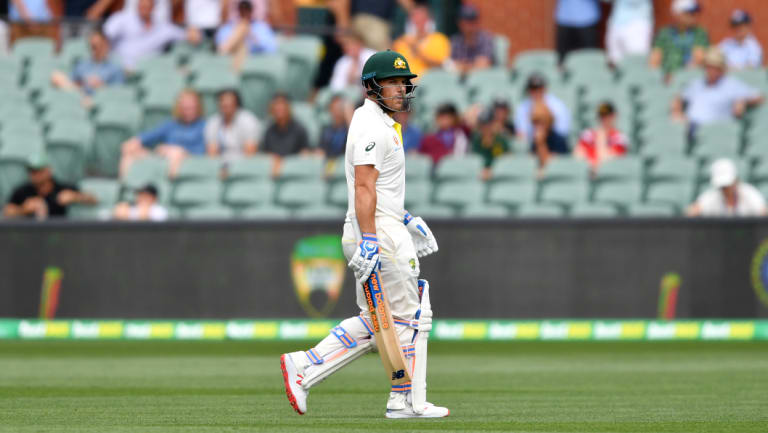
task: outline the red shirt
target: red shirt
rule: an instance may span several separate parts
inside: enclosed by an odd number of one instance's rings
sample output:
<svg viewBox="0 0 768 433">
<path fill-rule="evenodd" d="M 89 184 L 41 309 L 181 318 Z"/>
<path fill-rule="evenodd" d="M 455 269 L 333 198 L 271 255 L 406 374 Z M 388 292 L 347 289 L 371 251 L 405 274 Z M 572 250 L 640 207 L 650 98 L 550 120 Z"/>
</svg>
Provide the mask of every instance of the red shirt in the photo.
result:
<svg viewBox="0 0 768 433">
<path fill-rule="evenodd" d="M 586 129 L 581 136 L 578 145 L 579 149 L 585 154 L 588 160 L 592 165 L 596 165 L 600 162 L 598 158 L 596 141 L 597 137 L 597 133 L 596 129 Z M 627 151 L 627 141 L 625 136 L 619 130 L 613 129 L 608 131 L 607 144 L 607 154 L 612 155 L 624 155 Z"/>
</svg>

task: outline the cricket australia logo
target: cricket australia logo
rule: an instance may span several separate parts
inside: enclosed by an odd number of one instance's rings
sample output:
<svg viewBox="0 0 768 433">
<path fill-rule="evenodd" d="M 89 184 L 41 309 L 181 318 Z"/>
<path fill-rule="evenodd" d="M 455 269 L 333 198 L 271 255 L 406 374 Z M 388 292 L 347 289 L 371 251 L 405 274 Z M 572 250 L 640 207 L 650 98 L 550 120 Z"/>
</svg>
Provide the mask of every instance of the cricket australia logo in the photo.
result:
<svg viewBox="0 0 768 433">
<path fill-rule="evenodd" d="M 751 273 L 751 278 L 753 287 L 758 298 L 764 305 L 768 306 L 768 238 L 761 243 L 752 260 Z"/>
<path fill-rule="evenodd" d="M 394 62 L 394 68 L 397 69 L 406 69 L 407 67 L 406 63 L 405 62 L 402 58 L 398 57 Z"/>
<path fill-rule="evenodd" d="M 346 261 L 343 254 L 340 235 L 320 235 L 301 239 L 296 243 L 292 256 L 292 276 L 297 297 L 301 306 L 310 317 L 322 318 L 328 316 L 336 306 L 342 290 L 346 266 Z"/>
</svg>

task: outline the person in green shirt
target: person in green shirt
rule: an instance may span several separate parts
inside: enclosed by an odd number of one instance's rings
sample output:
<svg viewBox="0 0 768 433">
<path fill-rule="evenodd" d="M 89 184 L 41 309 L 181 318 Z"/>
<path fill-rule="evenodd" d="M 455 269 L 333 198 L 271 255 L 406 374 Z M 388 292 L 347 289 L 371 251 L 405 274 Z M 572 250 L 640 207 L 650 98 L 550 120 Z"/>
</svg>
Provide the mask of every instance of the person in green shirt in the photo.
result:
<svg viewBox="0 0 768 433">
<path fill-rule="evenodd" d="M 491 169 L 494 159 L 509 151 L 509 143 L 494 120 L 493 110 L 487 110 L 478 117 L 478 130 L 472 136 L 472 150 L 484 159 L 484 168 L 481 174 L 481 179 L 485 181 L 491 178 Z"/>
<path fill-rule="evenodd" d="M 675 71 L 682 68 L 699 66 L 703 58 L 704 52 L 709 43 L 709 36 L 706 30 L 698 24 L 698 18 L 700 7 L 697 0 L 675 0 L 672 4 L 672 10 L 675 23 L 660 29 L 654 41 L 653 48 L 650 58 L 650 65 L 655 68 L 661 67 L 667 78 Z"/>
</svg>

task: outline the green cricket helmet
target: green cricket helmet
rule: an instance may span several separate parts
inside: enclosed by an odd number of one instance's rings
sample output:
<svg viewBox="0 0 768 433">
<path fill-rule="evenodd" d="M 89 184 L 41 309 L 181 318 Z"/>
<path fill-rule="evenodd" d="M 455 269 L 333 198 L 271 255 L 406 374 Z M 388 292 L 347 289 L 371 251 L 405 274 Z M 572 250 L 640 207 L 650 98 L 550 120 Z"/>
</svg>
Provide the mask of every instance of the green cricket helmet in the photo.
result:
<svg viewBox="0 0 768 433">
<path fill-rule="evenodd" d="M 400 53 L 390 50 L 374 53 L 366 62 L 363 68 L 361 79 L 363 86 L 368 94 L 386 110 L 391 111 L 410 111 L 410 102 L 414 98 L 413 93 L 416 87 L 411 83 L 411 79 L 418 77 L 412 73 L 406 58 Z M 393 110 L 382 102 L 387 98 L 383 98 L 381 95 L 382 86 L 378 83 L 382 80 L 395 77 L 403 77 L 407 79 L 406 84 L 406 95 L 404 105 L 402 110 Z"/>
</svg>

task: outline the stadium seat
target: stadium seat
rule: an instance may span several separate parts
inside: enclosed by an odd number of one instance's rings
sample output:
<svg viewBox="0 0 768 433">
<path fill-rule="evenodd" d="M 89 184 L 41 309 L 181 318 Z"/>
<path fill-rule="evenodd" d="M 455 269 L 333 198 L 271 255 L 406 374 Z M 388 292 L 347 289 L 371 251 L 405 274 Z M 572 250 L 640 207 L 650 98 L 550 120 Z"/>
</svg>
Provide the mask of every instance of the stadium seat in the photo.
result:
<svg viewBox="0 0 768 433">
<path fill-rule="evenodd" d="M 696 177 L 697 169 L 696 161 L 690 158 L 669 156 L 671 157 L 661 158 L 650 166 L 648 174 L 648 182 L 690 182 Z"/>
<path fill-rule="evenodd" d="M 486 218 L 490 219 L 507 218 L 510 216 L 510 212 L 505 206 L 488 204 L 478 205 L 468 206 L 461 212 L 461 216 L 465 218 L 475 218 L 482 219 Z"/>
<path fill-rule="evenodd" d="M 538 168 L 538 163 L 535 158 L 529 155 L 504 155 L 495 160 L 492 167 L 492 182 L 500 181 L 533 182 L 535 181 Z"/>
<path fill-rule="evenodd" d="M 432 182 L 428 179 L 423 179 L 419 180 L 407 180 L 405 188 L 405 204 L 408 209 L 414 206 L 424 206 L 430 204 L 432 201 Z"/>
<path fill-rule="evenodd" d="M 173 44 L 167 56 L 174 60 L 174 64 L 184 65 L 188 65 L 193 57 L 201 53 L 205 54 L 209 54 L 212 50 L 209 44 L 205 42 L 198 45 L 196 45 L 186 42 L 179 41 Z"/>
<path fill-rule="evenodd" d="M 265 179 L 244 178 L 239 180 L 228 182 L 225 186 L 223 197 L 223 202 L 228 205 L 234 207 L 247 207 L 268 204 L 273 201 L 274 189 L 274 184 L 272 181 Z"/>
<path fill-rule="evenodd" d="M 218 179 L 221 174 L 222 161 L 220 159 L 207 156 L 187 156 L 182 162 L 175 179 L 176 182 L 181 181 L 207 179 Z"/>
<path fill-rule="evenodd" d="M 246 179 L 265 179 L 271 177 L 272 162 L 270 157 L 266 155 L 254 155 L 247 157 L 238 159 L 231 162 L 227 165 L 227 181 Z"/>
<path fill-rule="evenodd" d="M 483 165 L 482 160 L 477 154 L 468 154 L 461 156 L 456 156 L 452 155 L 444 157 L 437 166 L 436 175 L 437 180 L 442 181 L 464 179 L 478 179 Z"/>
<path fill-rule="evenodd" d="M 54 174 L 56 178 L 69 183 L 74 183 L 81 179 L 85 172 L 87 158 L 92 148 L 93 132 L 93 126 L 86 120 L 77 121 L 70 120 L 65 122 L 61 121 L 52 124 L 46 136 L 46 149 Z"/>
<path fill-rule="evenodd" d="M 99 172 L 104 175 L 111 176 L 117 175 L 122 143 L 136 133 L 141 122 L 141 111 L 137 105 L 107 105 L 100 109 L 95 119 L 94 156 Z"/>
<path fill-rule="evenodd" d="M 84 107 L 74 106 L 65 106 L 51 105 L 45 109 L 41 116 L 38 117 L 41 123 L 46 126 L 51 127 L 57 123 L 64 123 L 73 122 L 79 124 L 84 122 L 91 123 L 88 111 Z"/>
<path fill-rule="evenodd" d="M 222 185 L 218 180 L 212 179 L 204 179 L 202 180 L 193 180 L 176 183 L 173 188 L 171 203 L 176 207 L 186 210 L 187 208 L 214 205 L 220 203 Z"/>
<path fill-rule="evenodd" d="M 559 218 L 565 216 L 565 211 L 560 206 L 548 204 L 537 204 L 529 203 L 520 207 L 516 213 L 516 216 L 520 218 Z"/>
<path fill-rule="evenodd" d="M 34 124 L 36 121 L 37 115 L 32 107 L 25 103 L 20 103 L 16 101 L 1 100 L 5 103 L 0 108 L 0 128 L 15 125 L 25 125 Z"/>
<path fill-rule="evenodd" d="M 39 128 L 35 125 L 31 125 L 17 124 L 18 125 L 7 126 L 0 130 L 0 155 L 6 158 L 16 158 L 22 160 L 26 160 L 29 156 L 42 153 L 44 150 L 44 140 Z"/>
<path fill-rule="evenodd" d="M 650 185 L 646 199 L 646 203 L 674 205 L 679 214 L 692 202 L 694 193 L 694 185 L 690 182 L 664 182 Z"/>
<path fill-rule="evenodd" d="M 82 111 L 81 95 L 76 92 L 66 91 L 50 88 L 41 89 L 35 101 L 36 106 L 41 110 L 49 110 L 58 109 L 62 110 L 70 109 L 74 111 Z"/>
<path fill-rule="evenodd" d="M 332 182 L 346 182 L 346 171 L 344 156 L 339 157 L 334 159 L 326 159 L 324 163 L 324 175 L 327 181 Z"/>
<path fill-rule="evenodd" d="M 669 88 L 679 94 L 684 92 L 687 87 L 695 80 L 703 76 L 703 70 L 699 68 L 687 68 L 678 70 L 672 77 L 672 79 L 669 84 Z"/>
<path fill-rule="evenodd" d="M 571 183 L 561 182 L 543 184 L 540 195 L 540 201 L 544 203 L 551 203 L 569 207 L 582 202 L 586 202 L 588 197 L 588 189 L 586 183 L 576 182 Z"/>
<path fill-rule="evenodd" d="M 606 203 L 619 206 L 624 209 L 631 205 L 641 201 L 642 191 L 642 186 L 639 178 L 630 180 L 617 182 L 604 182 L 597 185 L 594 195 L 594 201 L 598 203 Z"/>
<path fill-rule="evenodd" d="M 631 217 L 649 218 L 650 217 L 671 217 L 677 215 L 676 206 L 671 204 L 657 203 L 636 203 L 628 207 L 627 211 L 627 215 Z"/>
<path fill-rule="evenodd" d="M 231 220 L 234 216 L 234 211 L 227 207 L 219 205 L 207 205 L 205 206 L 198 206 L 183 210 L 182 215 L 183 219 L 188 220 Z"/>
<path fill-rule="evenodd" d="M 287 181 L 280 185 L 276 198 L 276 202 L 281 205 L 292 208 L 324 205 L 327 191 L 327 187 L 326 183 L 311 179 L 301 180 Z"/>
<path fill-rule="evenodd" d="M 418 154 L 406 154 L 405 159 L 405 163 L 406 177 L 407 181 L 428 179 L 431 175 L 432 167 L 432 159 L 426 155 Z"/>
<path fill-rule="evenodd" d="M 201 69 L 195 77 L 193 83 L 194 89 L 200 93 L 203 99 L 204 111 L 207 117 L 213 114 L 217 111 L 216 93 L 226 89 L 238 88 L 239 84 L 239 79 L 230 69 L 222 69 L 218 70 L 212 69 Z"/>
<path fill-rule="evenodd" d="M 53 39 L 41 37 L 25 37 L 15 41 L 13 45 L 13 56 L 18 59 L 24 62 L 28 62 L 32 59 L 45 58 L 53 58 L 55 50 L 55 42 Z"/>
<path fill-rule="evenodd" d="M 58 57 L 61 63 L 69 68 L 65 70 L 69 70 L 74 67 L 79 60 L 89 59 L 90 55 L 90 52 L 88 40 L 84 37 L 66 39 L 63 41 L 61 50 Z"/>
<path fill-rule="evenodd" d="M 747 179 L 752 182 L 757 183 L 764 182 L 768 181 L 768 160 L 761 160 L 753 167 L 749 173 L 749 175 L 747 178 L 746 174 L 742 174 L 742 179 Z"/>
<path fill-rule="evenodd" d="M 412 215 L 416 215 L 430 220 L 433 219 L 448 219 L 456 216 L 456 212 L 451 206 L 433 205 L 418 205 L 408 210 Z"/>
<path fill-rule="evenodd" d="M 290 210 L 286 208 L 277 206 L 252 206 L 243 209 L 236 213 L 237 217 L 241 219 L 264 220 L 281 220 L 288 219 L 291 215 Z"/>
<path fill-rule="evenodd" d="M 124 85 L 118 86 L 109 86 L 99 89 L 93 93 L 92 98 L 94 106 L 97 109 L 106 105 L 133 105 L 137 103 L 137 96 L 135 87 Z"/>
<path fill-rule="evenodd" d="M 606 182 L 627 181 L 640 180 L 643 176 L 643 162 L 641 158 L 633 155 L 627 155 L 603 162 L 598 167 L 596 179 L 597 182 Z"/>
<path fill-rule="evenodd" d="M 146 77 L 157 74 L 160 75 L 164 75 L 177 72 L 177 61 L 173 56 L 163 55 L 158 56 L 150 56 L 138 62 L 135 73 L 140 77 L 143 83 Z"/>
<path fill-rule="evenodd" d="M 576 218 L 612 218 L 620 216 L 618 211 L 613 205 L 598 203 L 579 203 L 572 207 L 569 213 L 570 216 Z"/>
<path fill-rule="evenodd" d="M 334 220 L 338 221 L 343 219 L 345 215 L 345 211 L 342 207 L 323 205 L 318 206 L 312 206 L 300 208 L 294 211 L 293 215 L 296 219 L 303 220 Z"/>
<path fill-rule="evenodd" d="M 166 159 L 154 156 L 150 156 L 137 160 L 132 164 L 125 175 L 121 180 L 124 185 L 131 189 L 137 189 L 145 186 L 149 184 L 155 184 L 165 181 L 168 175 L 168 163 Z"/>
<path fill-rule="evenodd" d="M 201 74 L 212 75 L 216 73 L 232 73 L 232 61 L 231 57 L 223 55 L 219 55 L 215 53 L 206 51 L 195 51 L 190 58 L 186 68 L 191 76 L 193 83 Z"/>
<path fill-rule="evenodd" d="M 505 84 L 510 84 L 510 75 L 508 70 L 503 67 L 491 67 L 493 68 L 479 69 L 470 72 L 467 76 L 464 84 L 472 93 L 484 87 L 492 86 L 496 88 L 504 87 Z"/>
<path fill-rule="evenodd" d="M 243 98 L 244 106 L 261 117 L 266 114 L 269 101 L 274 92 L 284 90 L 288 66 L 287 57 L 277 54 L 250 55 L 244 63 L 241 72 L 241 90 Z"/>
<path fill-rule="evenodd" d="M 318 121 L 316 113 L 313 106 L 311 104 L 304 102 L 294 102 L 291 107 L 291 110 L 293 118 L 304 127 L 307 133 L 310 147 L 315 147 L 319 146 L 319 141 L 321 130 L 321 126 Z"/>
<path fill-rule="evenodd" d="M 768 84 L 764 68 L 754 69 L 744 68 L 746 69 L 741 69 L 729 70 L 729 74 L 750 86 L 760 89 L 764 89 Z"/>
<path fill-rule="evenodd" d="M 296 100 L 306 100 L 309 95 L 314 77 L 316 73 L 322 54 L 322 42 L 320 38 L 314 35 L 295 35 L 282 40 L 277 50 L 287 58 L 287 68 L 285 78 L 287 83 L 292 83 L 286 91 Z"/>
<path fill-rule="evenodd" d="M 434 201 L 438 204 L 462 208 L 470 207 L 484 202 L 485 192 L 485 184 L 479 180 L 465 180 L 449 181 L 440 183 L 436 188 Z"/>
<path fill-rule="evenodd" d="M 84 178 L 79 183 L 79 187 L 82 192 L 90 193 L 97 198 L 99 207 L 111 209 L 115 206 L 119 198 L 120 185 L 115 179 L 95 178 Z"/>
<path fill-rule="evenodd" d="M 553 157 L 544 168 L 544 182 L 567 181 L 586 182 L 589 178 L 589 174 L 590 170 L 589 165 L 586 161 L 579 159 L 568 157 Z"/>
<path fill-rule="evenodd" d="M 346 182 L 336 182 L 331 186 L 327 202 L 335 206 L 347 206 L 348 202 L 348 190 Z"/>
<path fill-rule="evenodd" d="M 521 74 L 526 76 L 531 72 L 538 70 L 555 70 L 557 67 L 557 54 L 552 50 L 526 50 L 517 54 L 514 61 L 514 68 L 517 74 L 517 79 L 520 79 Z"/>
<path fill-rule="evenodd" d="M 506 36 L 497 34 L 498 35 L 494 35 L 493 43 L 494 49 L 494 61 L 497 65 L 501 65 L 505 69 L 509 62 L 509 56 L 510 40 Z"/>
<path fill-rule="evenodd" d="M 419 79 L 418 83 L 420 92 L 422 92 L 425 96 L 434 93 L 441 93 L 446 90 L 450 89 L 461 88 L 460 77 L 456 72 L 440 68 L 434 68 L 424 73 Z"/>
<path fill-rule="evenodd" d="M 532 182 L 523 182 L 507 181 L 494 183 L 489 187 L 488 198 L 489 203 L 503 205 L 509 207 L 518 207 L 522 205 L 535 202 L 536 190 L 536 185 Z"/>
<path fill-rule="evenodd" d="M 142 130 L 147 130 L 155 127 L 172 117 L 173 108 L 178 92 L 174 89 L 168 90 L 155 88 L 153 87 L 147 91 L 141 103 L 143 110 L 143 117 Z"/>
<path fill-rule="evenodd" d="M 295 155 L 283 158 L 279 176 L 279 181 L 293 180 L 297 179 L 316 180 L 322 179 L 324 171 L 324 162 L 321 157 L 311 156 Z"/>
</svg>

